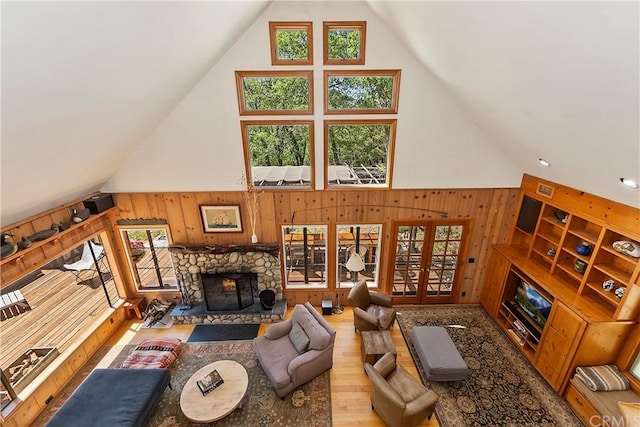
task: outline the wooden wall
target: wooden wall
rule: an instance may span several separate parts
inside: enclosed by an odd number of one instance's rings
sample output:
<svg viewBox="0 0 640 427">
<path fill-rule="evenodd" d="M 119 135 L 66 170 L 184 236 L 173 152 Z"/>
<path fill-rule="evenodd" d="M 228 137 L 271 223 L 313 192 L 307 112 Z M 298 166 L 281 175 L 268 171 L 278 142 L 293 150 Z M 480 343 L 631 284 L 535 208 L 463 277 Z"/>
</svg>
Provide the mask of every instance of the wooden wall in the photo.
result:
<svg viewBox="0 0 640 427">
<path fill-rule="evenodd" d="M 323 191 L 295 190 L 264 191 L 260 197 L 260 212 L 257 220 L 256 231 L 260 242 L 266 243 L 279 242 L 281 224 L 327 224 L 331 227 L 337 223 L 382 223 L 384 230 L 380 278 L 386 278 L 391 224 L 393 220 L 441 219 L 440 211 L 448 212 L 448 219 L 463 219 L 471 221 L 471 234 L 466 255 L 461 290 L 467 296 L 459 299 L 459 303 L 478 303 L 488 256 L 492 243 L 506 243 L 512 223 L 520 189 L 502 189 L 464 189 L 438 190 L 426 189 L 404 190 L 327 190 Z M 182 193 L 172 192 L 168 193 L 126 193 L 114 194 L 116 214 L 111 217 L 114 222 L 118 219 L 160 218 L 167 220 L 173 244 L 230 244 L 249 243 L 251 236 L 250 224 L 242 192 L 198 192 Z M 204 233 L 198 205 L 240 205 L 243 233 Z M 319 306 L 321 299 L 331 299 L 335 296 L 334 283 L 329 282 L 329 290 L 289 290 L 284 293 L 292 304 L 309 300 Z M 383 291 L 389 292 L 390 288 L 384 281 L 381 285 Z M 121 256 L 122 266 L 127 264 L 122 251 Z M 475 258 L 475 263 L 466 263 L 467 258 Z M 346 293 L 340 296 L 346 303 Z"/>
</svg>

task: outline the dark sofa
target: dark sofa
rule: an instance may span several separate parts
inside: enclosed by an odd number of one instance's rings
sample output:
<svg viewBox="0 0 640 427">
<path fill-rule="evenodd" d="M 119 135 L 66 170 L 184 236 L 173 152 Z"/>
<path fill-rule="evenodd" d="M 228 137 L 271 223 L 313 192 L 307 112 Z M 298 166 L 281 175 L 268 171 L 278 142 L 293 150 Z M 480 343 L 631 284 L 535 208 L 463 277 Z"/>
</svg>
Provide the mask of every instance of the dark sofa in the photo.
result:
<svg viewBox="0 0 640 427">
<path fill-rule="evenodd" d="M 95 369 L 80 385 L 46 425 L 48 427 L 85 427 L 89 426 L 120 427 L 130 426 L 135 427 L 142 427 L 146 425 L 153 410 L 160 400 L 163 393 L 170 381 L 169 369 Z"/>
</svg>

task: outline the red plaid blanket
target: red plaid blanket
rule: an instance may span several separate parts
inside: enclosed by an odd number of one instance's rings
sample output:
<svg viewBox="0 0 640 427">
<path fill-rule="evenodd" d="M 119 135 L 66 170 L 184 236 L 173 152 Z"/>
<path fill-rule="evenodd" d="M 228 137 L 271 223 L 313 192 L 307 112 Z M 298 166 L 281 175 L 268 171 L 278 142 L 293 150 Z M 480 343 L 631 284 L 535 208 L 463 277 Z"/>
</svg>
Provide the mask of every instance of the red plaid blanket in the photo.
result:
<svg viewBox="0 0 640 427">
<path fill-rule="evenodd" d="M 161 339 L 153 338 L 144 340 L 138 345 L 134 349 L 123 363 L 121 368 L 168 368 L 176 359 L 180 352 L 181 344 L 181 339 Z"/>
</svg>

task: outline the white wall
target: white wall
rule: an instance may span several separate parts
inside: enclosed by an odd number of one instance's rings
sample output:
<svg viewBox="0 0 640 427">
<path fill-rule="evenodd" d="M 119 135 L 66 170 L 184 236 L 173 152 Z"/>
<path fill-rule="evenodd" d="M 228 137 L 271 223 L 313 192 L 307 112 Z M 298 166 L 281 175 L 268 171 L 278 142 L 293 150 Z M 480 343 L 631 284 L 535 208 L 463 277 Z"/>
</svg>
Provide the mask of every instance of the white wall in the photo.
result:
<svg viewBox="0 0 640 427">
<path fill-rule="evenodd" d="M 393 187 L 398 188 L 518 187 L 523 168 L 506 155 L 480 128 L 473 123 L 443 86 L 376 17 L 365 3 L 274 2 L 256 21 L 158 127 L 123 164 L 101 190 L 107 192 L 241 190 L 240 180 L 244 165 L 234 71 L 239 70 L 271 70 L 268 21 L 313 21 L 316 152 L 316 184 L 322 183 L 323 128 L 322 65 L 322 21 L 367 20 L 366 65 L 349 68 L 368 69 L 385 68 L 402 70 Z M 331 119 L 360 117 L 331 115 Z M 300 67 L 276 67 L 282 69 Z"/>
</svg>

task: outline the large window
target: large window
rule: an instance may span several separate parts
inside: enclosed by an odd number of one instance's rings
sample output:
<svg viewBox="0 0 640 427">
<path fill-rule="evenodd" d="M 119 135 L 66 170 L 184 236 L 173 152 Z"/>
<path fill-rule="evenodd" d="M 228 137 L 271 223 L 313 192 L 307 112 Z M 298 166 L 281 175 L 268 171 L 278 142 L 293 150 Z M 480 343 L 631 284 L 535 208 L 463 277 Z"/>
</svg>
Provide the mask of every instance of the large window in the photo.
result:
<svg viewBox="0 0 640 427">
<path fill-rule="evenodd" d="M 323 22 L 323 43 L 324 49 L 323 54 L 324 64 L 331 65 L 364 65 L 365 61 L 366 33 L 366 21 L 344 21 L 340 22 Z"/>
<path fill-rule="evenodd" d="M 313 42 L 312 22 L 269 22 L 272 65 L 311 65 L 313 62 Z"/>
<path fill-rule="evenodd" d="M 398 98 L 400 83 L 400 70 L 372 70 L 360 71 L 333 70 L 324 72 L 324 96 L 325 114 L 395 114 L 398 110 Z"/>
<path fill-rule="evenodd" d="M 313 114 L 313 75 L 311 71 L 290 71 L 286 72 L 266 71 L 236 71 L 236 80 L 240 113 L 241 115 L 296 114 Z"/>
<path fill-rule="evenodd" d="M 327 282 L 327 225 L 296 225 L 296 226 L 282 226 L 282 236 L 285 265 L 285 286 L 290 289 L 313 288 L 327 288 Z"/>
<path fill-rule="evenodd" d="M 336 120 L 334 121 L 325 121 L 325 153 L 328 160 L 325 172 L 325 187 L 350 186 L 390 187 L 390 179 L 392 173 L 396 120 Z"/>
<path fill-rule="evenodd" d="M 2 288 L 3 303 L 1 320 L 2 342 L 0 349 L 0 370 L 4 370 L 0 390 L 0 401 L 3 409 L 30 383 L 38 376 L 40 370 L 29 363 L 32 355 L 46 361 L 76 346 L 79 337 L 86 336 L 85 332 L 96 326 L 91 323 L 112 309 L 121 299 L 113 279 L 105 248 L 99 234 L 44 265 L 39 266 L 24 276 Z"/>
<path fill-rule="evenodd" d="M 382 233 L 382 224 L 352 224 L 348 225 L 336 225 L 337 251 L 336 258 L 337 288 L 350 288 L 360 280 L 366 280 L 369 287 L 379 287 L 378 279 L 380 252 L 380 237 Z"/>
<path fill-rule="evenodd" d="M 138 291 L 174 291 L 178 289 L 175 273 L 168 248 L 170 244 L 170 237 L 168 227 L 151 227 L 124 228 L 120 229 L 122 239 L 128 254 L 130 269 Z"/>
<path fill-rule="evenodd" d="M 241 126 L 246 159 L 250 162 L 246 167 L 249 172 L 249 178 L 255 187 L 311 187 L 314 181 L 313 164 L 313 136 L 314 132 L 313 121 L 242 121 Z"/>
</svg>

